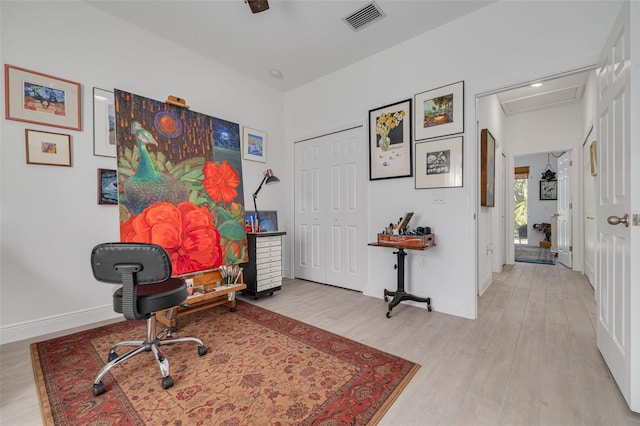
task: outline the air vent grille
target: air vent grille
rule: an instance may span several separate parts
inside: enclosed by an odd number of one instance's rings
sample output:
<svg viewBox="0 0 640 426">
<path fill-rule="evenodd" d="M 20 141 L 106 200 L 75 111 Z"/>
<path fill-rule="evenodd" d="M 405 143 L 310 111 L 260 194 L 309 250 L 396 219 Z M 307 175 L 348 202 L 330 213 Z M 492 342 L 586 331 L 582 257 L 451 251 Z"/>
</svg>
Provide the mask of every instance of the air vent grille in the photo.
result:
<svg viewBox="0 0 640 426">
<path fill-rule="evenodd" d="M 342 19 L 355 31 L 358 31 L 385 17 L 386 16 L 380 7 L 375 2 L 371 2 L 352 14 Z"/>
</svg>

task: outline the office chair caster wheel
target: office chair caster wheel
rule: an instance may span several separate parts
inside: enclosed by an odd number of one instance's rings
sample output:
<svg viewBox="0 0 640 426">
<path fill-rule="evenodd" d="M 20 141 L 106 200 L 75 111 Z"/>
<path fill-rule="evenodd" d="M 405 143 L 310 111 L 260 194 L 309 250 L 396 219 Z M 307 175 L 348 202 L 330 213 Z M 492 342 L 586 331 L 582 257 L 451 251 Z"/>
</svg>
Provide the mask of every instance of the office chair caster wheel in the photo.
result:
<svg viewBox="0 0 640 426">
<path fill-rule="evenodd" d="M 204 346 L 198 346 L 198 355 L 201 356 L 205 355 L 208 351 L 208 349 L 207 347 L 203 345 Z"/>
<path fill-rule="evenodd" d="M 114 351 L 110 351 L 108 355 L 108 361 L 110 362 L 118 358 L 118 354 Z"/>
<path fill-rule="evenodd" d="M 94 383 L 93 386 L 93 395 L 97 397 L 98 396 L 106 392 L 106 385 L 103 383 L 101 382 L 97 384 Z"/>
<path fill-rule="evenodd" d="M 391 318 L 391 313 L 389 310 L 386 314 L 387 319 L 388 318 Z"/>
<path fill-rule="evenodd" d="M 174 385 L 174 381 L 171 376 L 167 376 L 162 378 L 162 387 L 163 389 L 167 389 L 173 386 Z"/>
</svg>

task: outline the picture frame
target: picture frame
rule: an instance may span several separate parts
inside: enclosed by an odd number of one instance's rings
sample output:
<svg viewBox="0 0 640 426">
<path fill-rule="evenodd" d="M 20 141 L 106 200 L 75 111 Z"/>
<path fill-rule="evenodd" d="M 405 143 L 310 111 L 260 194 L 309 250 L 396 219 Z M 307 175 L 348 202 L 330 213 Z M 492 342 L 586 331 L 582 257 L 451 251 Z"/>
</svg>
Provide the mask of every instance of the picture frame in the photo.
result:
<svg viewBox="0 0 640 426">
<path fill-rule="evenodd" d="M 591 176 L 597 176 L 598 169 L 597 158 L 597 140 L 596 142 L 595 140 L 591 142 L 589 150 L 590 156 L 590 168 Z"/>
<path fill-rule="evenodd" d="M 412 134 L 411 127 L 412 99 L 405 100 L 374 109 L 369 110 L 369 169 L 370 175 L 369 180 L 409 177 L 413 176 L 412 163 Z"/>
<path fill-rule="evenodd" d="M 118 205 L 118 200 L 117 175 L 117 171 L 112 169 L 105 169 L 99 168 L 98 171 L 97 186 L 98 204 L 103 205 Z"/>
<path fill-rule="evenodd" d="M 114 92 L 94 87 L 93 90 L 93 120 L 94 142 L 94 156 L 117 157 L 116 131 Z"/>
<path fill-rule="evenodd" d="M 490 207 L 494 207 L 495 203 L 495 146 L 496 144 L 495 139 L 487 128 L 481 130 L 480 168 L 481 176 L 480 194 L 481 206 Z"/>
<path fill-rule="evenodd" d="M 26 160 L 27 164 L 47 165 L 71 167 L 71 136 L 67 134 L 48 132 L 31 129 L 25 129 L 26 153 Z"/>
<path fill-rule="evenodd" d="M 416 141 L 456 134 L 464 132 L 464 80 L 456 83 L 419 93 L 415 95 L 414 133 Z"/>
<path fill-rule="evenodd" d="M 79 83 L 11 65 L 5 64 L 5 107 L 6 119 L 50 126 L 74 130 L 81 130 L 81 87 Z"/>
<path fill-rule="evenodd" d="M 266 164 L 267 158 L 267 133 L 263 131 L 258 130 L 243 126 L 243 158 L 246 160 L 261 162 Z"/>
<path fill-rule="evenodd" d="M 260 220 L 259 229 L 263 232 L 278 232 L 278 222 L 277 211 L 269 210 L 260 210 Z M 255 219 L 256 211 L 245 211 L 246 222 L 250 224 L 254 217 Z"/>
<path fill-rule="evenodd" d="M 557 200 L 557 180 L 553 180 L 549 181 L 545 180 L 540 180 L 540 200 Z"/>
<path fill-rule="evenodd" d="M 416 143 L 416 166 L 415 189 L 463 187 L 463 136 Z"/>
</svg>

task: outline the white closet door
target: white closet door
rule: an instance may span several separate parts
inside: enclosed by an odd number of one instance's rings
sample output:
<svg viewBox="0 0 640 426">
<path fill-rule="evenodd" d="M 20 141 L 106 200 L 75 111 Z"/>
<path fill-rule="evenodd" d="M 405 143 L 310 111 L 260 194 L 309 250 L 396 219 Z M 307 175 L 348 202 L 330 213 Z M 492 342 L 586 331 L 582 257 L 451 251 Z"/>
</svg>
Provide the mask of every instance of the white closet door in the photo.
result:
<svg viewBox="0 0 640 426">
<path fill-rule="evenodd" d="M 572 267 L 572 223 L 571 219 L 572 213 L 572 203 L 570 179 L 571 153 L 567 152 L 558 159 L 558 190 L 557 194 L 558 198 L 558 211 L 557 242 L 558 258 L 559 262 L 570 268 Z"/>
<path fill-rule="evenodd" d="M 362 291 L 364 284 L 364 257 L 366 242 L 366 235 L 364 199 L 364 185 L 366 149 L 362 127 L 359 127 L 296 143 L 295 150 L 295 172 L 296 180 L 295 221 L 296 237 L 295 276 L 301 278 L 355 290 Z"/>
</svg>

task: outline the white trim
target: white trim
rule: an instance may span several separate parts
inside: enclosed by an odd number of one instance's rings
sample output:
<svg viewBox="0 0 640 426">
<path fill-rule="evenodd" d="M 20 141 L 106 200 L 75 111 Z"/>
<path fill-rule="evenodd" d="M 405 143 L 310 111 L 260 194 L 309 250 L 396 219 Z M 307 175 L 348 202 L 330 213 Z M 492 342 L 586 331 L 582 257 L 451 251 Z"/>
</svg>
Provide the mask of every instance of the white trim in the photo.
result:
<svg viewBox="0 0 640 426">
<path fill-rule="evenodd" d="M 120 317 L 122 315 L 113 311 L 113 306 L 109 304 L 89 309 L 65 313 L 9 325 L 0 327 L 0 344 L 3 344 L 28 339 L 85 325 L 113 319 Z"/>
</svg>

